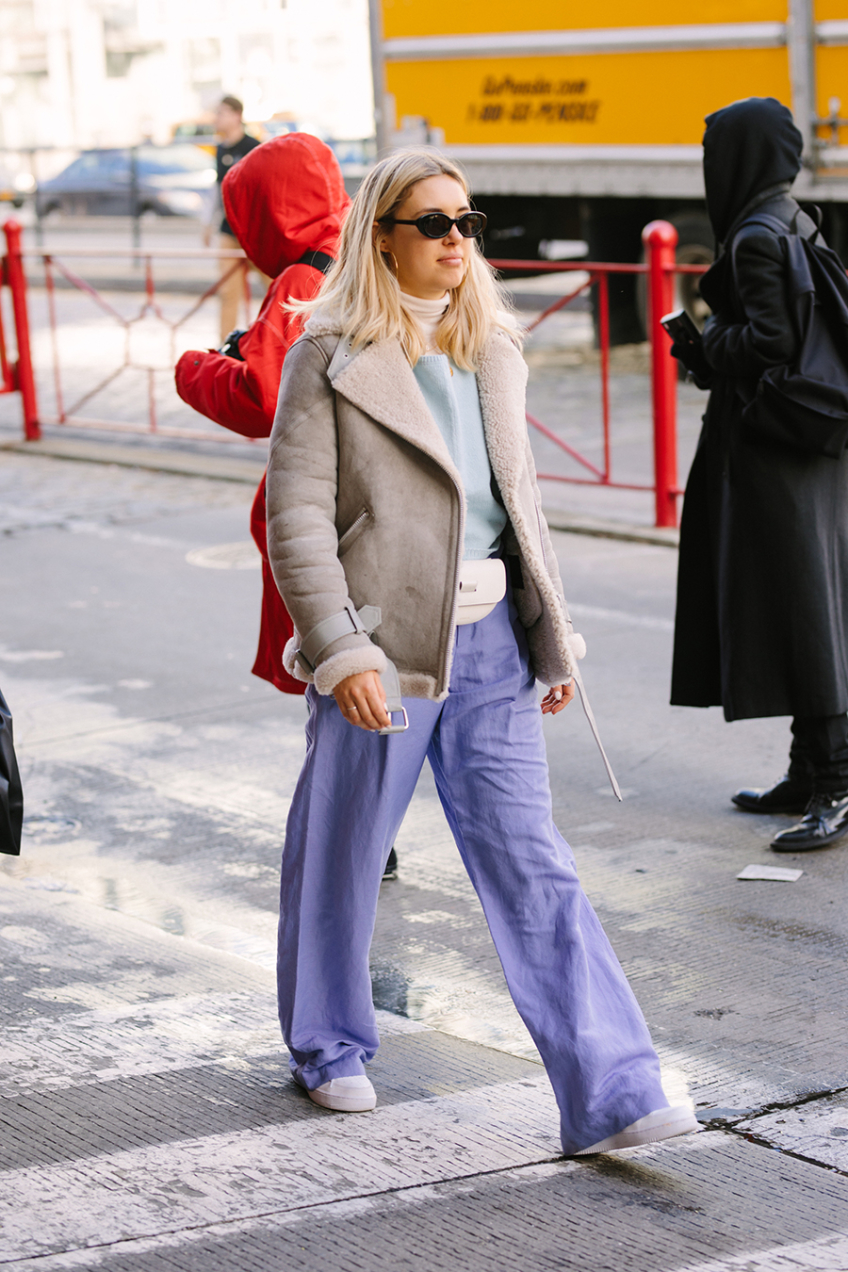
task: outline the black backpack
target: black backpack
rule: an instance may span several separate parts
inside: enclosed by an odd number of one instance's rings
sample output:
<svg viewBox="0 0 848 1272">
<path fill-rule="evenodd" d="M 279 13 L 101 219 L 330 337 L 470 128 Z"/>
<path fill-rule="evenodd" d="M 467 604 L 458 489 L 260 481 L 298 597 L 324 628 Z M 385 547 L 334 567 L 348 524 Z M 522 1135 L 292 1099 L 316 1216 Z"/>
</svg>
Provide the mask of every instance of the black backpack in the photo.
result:
<svg viewBox="0 0 848 1272">
<path fill-rule="evenodd" d="M 745 225 L 760 223 L 777 232 L 786 245 L 788 291 L 794 324 L 802 342 L 795 364 L 769 368 L 761 375 L 753 400 L 744 409 L 742 419 L 755 438 L 838 459 L 848 442 L 848 277 L 838 256 L 828 247 L 816 244 L 818 228 L 806 239 L 779 219 L 765 213 L 746 220 Z M 735 244 L 732 265 L 735 275 Z"/>
</svg>

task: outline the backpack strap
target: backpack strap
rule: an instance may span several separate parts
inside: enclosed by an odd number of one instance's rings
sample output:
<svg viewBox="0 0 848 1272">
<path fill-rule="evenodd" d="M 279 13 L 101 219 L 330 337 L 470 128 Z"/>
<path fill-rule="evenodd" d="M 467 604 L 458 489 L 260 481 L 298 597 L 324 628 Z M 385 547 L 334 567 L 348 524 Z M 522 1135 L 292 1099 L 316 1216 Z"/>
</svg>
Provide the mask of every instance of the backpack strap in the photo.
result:
<svg viewBox="0 0 848 1272">
<path fill-rule="evenodd" d="M 753 224 L 759 224 L 783 234 L 795 233 L 795 223 L 798 213 L 793 220 L 791 226 L 787 226 L 780 218 L 767 213 L 756 213 L 744 221 L 737 229 L 734 235 L 734 245 L 741 230 Z"/>
<path fill-rule="evenodd" d="M 813 220 L 815 228 L 811 234 L 807 236 L 807 241 L 813 244 L 820 233 L 823 216 L 821 208 L 817 205 L 811 205 L 810 210 L 807 214 Z M 797 219 L 803 209 L 799 206 L 798 210 L 795 214 L 791 223 L 790 230 L 793 234 L 797 234 Z"/>
<path fill-rule="evenodd" d="M 335 264 L 335 259 L 328 254 L 322 251 L 306 251 L 294 264 L 302 264 L 310 266 L 317 269 L 321 272 L 326 275 L 333 264 Z"/>
<path fill-rule="evenodd" d="M 755 214 L 745 220 L 738 228 L 734 236 L 734 247 L 738 235 L 744 227 L 753 224 L 762 224 L 780 234 L 789 234 L 798 235 L 797 221 L 800 214 L 805 210 L 799 206 L 789 226 L 779 218 L 767 213 Z M 810 211 L 806 213 L 813 221 L 815 227 L 811 234 L 805 236 L 807 241 L 813 244 L 820 233 L 823 216 L 821 208 L 817 205 L 811 205 Z"/>
<path fill-rule="evenodd" d="M 732 274 L 735 287 L 736 271 L 737 244 L 741 230 L 749 225 L 760 224 L 780 234 L 785 235 L 795 233 L 795 222 L 797 218 L 797 212 L 791 226 L 787 226 L 781 219 L 766 213 L 756 214 L 748 218 L 739 226 L 734 234 L 730 249 Z"/>
</svg>

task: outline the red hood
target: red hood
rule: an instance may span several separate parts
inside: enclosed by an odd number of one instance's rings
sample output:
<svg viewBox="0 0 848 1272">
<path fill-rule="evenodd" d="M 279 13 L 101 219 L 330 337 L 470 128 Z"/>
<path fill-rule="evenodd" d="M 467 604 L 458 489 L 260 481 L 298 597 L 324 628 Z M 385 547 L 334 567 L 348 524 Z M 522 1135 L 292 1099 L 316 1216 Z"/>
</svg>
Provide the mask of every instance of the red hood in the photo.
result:
<svg viewBox="0 0 848 1272">
<path fill-rule="evenodd" d="M 223 183 L 222 194 L 227 220 L 251 261 L 266 275 L 274 278 L 308 251 L 320 250 L 334 256 L 340 231 L 350 200 L 344 189 L 342 174 L 335 156 L 328 146 L 314 136 L 304 133 L 292 133 L 268 141 L 252 150 L 230 170 Z"/>
</svg>

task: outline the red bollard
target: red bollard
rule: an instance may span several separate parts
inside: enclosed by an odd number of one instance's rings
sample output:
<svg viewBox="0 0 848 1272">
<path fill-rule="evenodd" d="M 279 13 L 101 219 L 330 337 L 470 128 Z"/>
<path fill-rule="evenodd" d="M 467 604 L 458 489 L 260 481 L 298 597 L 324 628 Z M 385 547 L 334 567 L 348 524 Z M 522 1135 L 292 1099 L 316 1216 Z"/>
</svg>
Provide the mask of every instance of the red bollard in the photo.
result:
<svg viewBox="0 0 848 1272">
<path fill-rule="evenodd" d="M 642 238 L 645 245 L 648 265 L 648 322 L 651 347 L 656 512 L 655 523 L 656 527 L 676 527 L 678 523 L 676 490 L 678 486 L 676 405 L 677 401 L 677 361 L 670 356 L 671 339 L 660 324 L 660 318 L 674 309 L 674 270 L 678 237 L 675 227 L 667 222 L 659 220 L 650 223 L 643 229 Z"/>
<path fill-rule="evenodd" d="M 21 238 L 22 228 L 18 222 L 10 219 L 3 226 L 7 246 L 5 280 L 10 288 L 16 335 L 18 358 L 15 370 L 16 385 L 21 394 L 24 420 L 24 436 L 27 441 L 39 440 L 41 436 L 39 425 L 35 382 L 32 363 L 28 315 L 26 278 L 21 251 Z"/>
</svg>

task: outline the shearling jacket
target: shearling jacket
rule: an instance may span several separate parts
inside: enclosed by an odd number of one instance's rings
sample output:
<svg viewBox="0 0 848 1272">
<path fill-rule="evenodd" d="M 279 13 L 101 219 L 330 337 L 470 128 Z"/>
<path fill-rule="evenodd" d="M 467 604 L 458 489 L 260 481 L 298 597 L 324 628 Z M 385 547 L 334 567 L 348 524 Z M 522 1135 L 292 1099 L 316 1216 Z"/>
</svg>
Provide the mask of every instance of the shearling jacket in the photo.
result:
<svg viewBox="0 0 848 1272">
<path fill-rule="evenodd" d="M 319 623 L 346 607 L 379 606 L 383 619 L 372 637 L 352 631 L 329 644 L 316 660 L 314 682 L 319 693 L 328 694 L 347 676 L 368 670 L 385 671 L 387 655 L 397 666 L 403 695 L 442 701 L 448 694 L 465 519 L 465 501 L 460 477 L 398 341 L 376 342 L 354 351 L 330 318 L 314 315 L 286 358 L 271 442 L 267 484 L 269 557 L 278 588 L 297 628 L 283 655 L 286 669 L 302 679 L 310 678 L 294 658 L 301 640 Z M 548 529 L 543 517 L 525 420 L 526 363 L 506 333 L 495 333 L 487 343 L 477 373 L 482 414 L 494 481 L 509 518 L 504 537 L 508 573 L 519 618 L 526 630 L 534 673 L 547 686 L 568 682 L 585 647 L 570 622 Z"/>
</svg>

